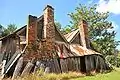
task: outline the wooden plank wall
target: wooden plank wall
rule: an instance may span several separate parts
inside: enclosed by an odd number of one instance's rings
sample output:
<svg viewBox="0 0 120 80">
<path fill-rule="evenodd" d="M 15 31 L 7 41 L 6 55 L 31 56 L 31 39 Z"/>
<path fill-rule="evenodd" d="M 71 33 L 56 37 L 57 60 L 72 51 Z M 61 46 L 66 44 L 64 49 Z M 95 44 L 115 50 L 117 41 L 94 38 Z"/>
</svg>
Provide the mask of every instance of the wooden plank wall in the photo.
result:
<svg viewBox="0 0 120 80">
<path fill-rule="evenodd" d="M 81 60 L 80 57 L 75 57 L 60 59 L 49 59 L 45 61 L 41 62 L 42 63 L 45 65 L 45 70 L 46 68 L 49 69 L 49 72 L 56 73 L 61 73 L 62 72 L 63 73 L 71 71 L 81 72 L 81 67 L 85 68 L 86 73 L 90 73 L 92 71 L 97 70 L 101 71 L 99 70 L 104 70 L 102 71 L 106 70 L 105 63 L 105 61 L 99 56 L 85 56 L 85 66 L 82 66 L 80 60 Z"/>
<path fill-rule="evenodd" d="M 7 63 L 16 51 L 16 41 L 18 41 L 14 38 L 9 38 L 3 41 L 3 43 L 2 47 L 3 45 L 2 52 L 4 55 L 4 59 L 7 59 Z"/>
<path fill-rule="evenodd" d="M 2 42 L 2 41 L 0 41 L 0 52 L 1 54 Z"/>
<path fill-rule="evenodd" d="M 88 74 L 92 72 L 91 71 L 95 70 L 98 71 L 102 71 L 106 70 L 106 66 L 104 65 L 106 65 L 104 59 L 102 57 L 98 56 L 94 55 L 96 56 L 87 56 L 83 57 L 85 58 L 85 65 L 82 66 L 81 60 L 80 58 L 82 57 L 74 57 L 61 59 L 57 58 L 59 59 L 55 58 L 51 59 L 40 60 L 36 62 L 35 63 L 37 64 L 33 64 L 33 62 L 28 62 L 28 63 L 24 69 L 23 69 L 21 73 L 22 75 L 22 76 L 26 74 L 31 72 L 32 68 L 35 73 L 36 71 L 42 69 L 44 73 L 65 73 L 70 71 L 81 72 L 81 68 L 83 67 Z M 19 69 L 20 70 L 18 67 L 17 65 L 15 69 Z M 16 75 L 15 76 L 16 78 Z M 14 76 L 13 77 L 14 79 Z"/>
</svg>

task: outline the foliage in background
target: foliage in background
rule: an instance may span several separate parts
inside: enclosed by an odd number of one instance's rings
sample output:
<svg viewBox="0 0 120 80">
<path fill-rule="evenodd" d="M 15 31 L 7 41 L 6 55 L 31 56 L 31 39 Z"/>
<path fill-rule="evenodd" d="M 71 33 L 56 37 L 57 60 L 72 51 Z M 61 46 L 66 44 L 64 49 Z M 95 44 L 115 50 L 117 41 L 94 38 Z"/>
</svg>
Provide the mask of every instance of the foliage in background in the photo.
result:
<svg viewBox="0 0 120 80">
<path fill-rule="evenodd" d="M 117 49 L 115 48 L 119 45 L 119 41 L 115 41 L 115 37 L 116 33 L 114 31 L 111 33 L 106 30 L 102 35 L 102 37 L 100 38 L 95 39 L 97 40 L 92 41 L 92 45 L 94 48 L 96 50 L 103 54 L 104 56 L 117 54 L 116 51 Z"/>
<path fill-rule="evenodd" d="M 106 56 L 107 63 L 108 61 L 112 66 L 119 67 L 120 67 L 120 56 L 115 55 L 117 56 L 111 55 L 107 55 L 109 56 Z"/>
<path fill-rule="evenodd" d="M 62 24 L 61 26 L 60 22 L 56 21 L 55 22 L 56 27 L 60 30 L 62 34 L 66 34 L 70 32 L 71 32 L 71 28 L 68 26 L 62 28 Z"/>
<path fill-rule="evenodd" d="M 8 27 L 6 28 L 1 25 L 0 26 L 0 30 L 1 28 L 0 33 L 0 37 L 3 37 L 14 32 L 17 28 L 18 27 L 14 24 L 10 24 L 6 26 Z"/>
<path fill-rule="evenodd" d="M 1 38 L 4 30 L 4 28 L 1 24 L 0 27 L 0 36 Z"/>
<path fill-rule="evenodd" d="M 71 28 L 71 31 L 76 29 L 78 28 L 78 24 L 80 21 L 81 20 L 85 20 L 88 24 L 89 36 L 91 43 L 92 47 L 97 51 L 103 54 L 104 54 L 104 56 L 110 55 L 115 53 L 114 52 L 116 48 L 119 44 L 119 42 L 117 41 L 115 41 L 115 36 L 116 34 L 114 30 L 112 30 L 113 28 L 112 24 L 109 20 L 108 22 L 109 13 L 100 13 L 96 11 L 96 9 L 97 5 L 95 5 L 97 4 L 88 6 L 80 4 L 75 10 L 75 12 L 69 14 L 69 15 L 71 19 L 69 27 L 70 30 Z"/>
</svg>

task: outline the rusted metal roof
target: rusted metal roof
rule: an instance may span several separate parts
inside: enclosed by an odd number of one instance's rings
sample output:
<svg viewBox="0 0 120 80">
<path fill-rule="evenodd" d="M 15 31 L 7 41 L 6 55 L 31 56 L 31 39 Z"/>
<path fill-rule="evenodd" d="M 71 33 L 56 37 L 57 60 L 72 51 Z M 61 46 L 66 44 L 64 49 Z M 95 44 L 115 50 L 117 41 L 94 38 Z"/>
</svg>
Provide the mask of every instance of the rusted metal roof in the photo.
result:
<svg viewBox="0 0 120 80">
<path fill-rule="evenodd" d="M 71 44 L 70 47 L 71 52 L 75 53 L 79 56 L 89 55 L 96 54 L 101 54 L 99 53 L 98 53 L 90 49 L 85 48 L 79 45 L 73 44 Z"/>
<path fill-rule="evenodd" d="M 76 37 L 79 32 L 79 29 L 78 29 L 74 31 L 72 31 L 72 32 L 65 35 L 64 36 L 67 40 L 69 43 L 74 37 L 75 35 Z"/>
<path fill-rule="evenodd" d="M 101 54 L 90 49 L 88 49 L 83 47 L 78 44 L 79 45 L 75 44 L 70 44 L 72 45 L 67 44 L 63 43 L 65 44 L 61 43 L 57 43 L 56 42 L 55 49 L 59 57 L 62 58 L 75 57 L 88 55 L 99 54 Z"/>
</svg>

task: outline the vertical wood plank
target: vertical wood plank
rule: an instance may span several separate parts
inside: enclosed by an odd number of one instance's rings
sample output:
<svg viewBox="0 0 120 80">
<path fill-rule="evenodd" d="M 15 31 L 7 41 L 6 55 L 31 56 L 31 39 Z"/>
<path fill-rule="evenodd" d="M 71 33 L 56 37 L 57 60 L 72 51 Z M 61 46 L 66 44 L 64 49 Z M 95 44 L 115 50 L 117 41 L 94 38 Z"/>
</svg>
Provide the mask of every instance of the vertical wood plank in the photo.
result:
<svg viewBox="0 0 120 80">
<path fill-rule="evenodd" d="M 55 68 L 55 72 L 57 73 L 61 73 L 60 67 L 57 59 L 53 59 Z"/>
<path fill-rule="evenodd" d="M 1 47 L 2 49 L 2 41 L 0 41 L 0 54 L 2 52 Z"/>
<path fill-rule="evenodd" d="M 21 76 L 25 76 L 25 75 L 30 73 L 31 70 L 34 65 L 33 63 L 29 62 L 28 62 L 23 71 L 21 75 Z"/>
<path fill-rule="evenodd" d="M 12 79 L 14 79 L 18 77 L 16 76 L 20 76 L 20 72 L 22 68 L 23 62 L 23 57 L 21 57 L 18 61 L 18 62 L 15 68 Z"/>
<path fill-rule="evenodd" d="M 77 72 L 80 72 L 81 69 L 80 64 L 80 57 L 76 58 L 77 62 L 76 60 L 77 64 Z"/>
<path fill-rule="evenodd" d="M 71 58 L 72 62 L 72 66 L 73 64 L 72 69 L 73 67 L 72 71 L 75 71 L 76 70 L 75 66 L 75 62 L 74 58 Z"/>
<path fill-rule="evenodd" d="M 86 73 L 88 73 L 89 75 L 91 67 L 90 62 L 91 64 L 90 60 L 90 56 L 85 56 L 85 60 L 86 68 Z"/>
<path fill-rule="evenodd" d="M 60 59 L 61 69 L 63 73 L 66 72 L 68 72 L 67 63 L 66 65 L 66 60 L 64 59 Z"/>
<path fill-rule="evenodd" d="M 72 71 L 72 65 L 73 67 L 72 62 L 71 58 L 67 58 L 68 70 L 68 71 Z"/>
<path fill-rule="evenodd" d="M 99 72 L 100 65 L 98 56 L 96 56 L 96 71 Z"/>
<path fill-rule="evenodd" d="M 91 71 L 95 70 L 94 69 L 94 59 L 93 61 L 94 57 L 92 56 L 90 56 L 90 59 Z"/>
</svg>

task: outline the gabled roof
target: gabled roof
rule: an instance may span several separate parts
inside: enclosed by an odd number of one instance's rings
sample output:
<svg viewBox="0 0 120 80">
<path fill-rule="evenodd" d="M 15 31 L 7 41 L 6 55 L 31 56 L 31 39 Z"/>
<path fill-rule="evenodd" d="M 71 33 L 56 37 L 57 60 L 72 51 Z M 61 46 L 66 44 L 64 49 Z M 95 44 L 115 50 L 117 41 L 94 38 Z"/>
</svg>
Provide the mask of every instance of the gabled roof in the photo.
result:
<svg viewBox="0 0 120 80">
<path fill-rule="evenodd" d="M 0 38 L 0 40 L 2 40 L 15 35 L 16 33 L 18 35 L 26 29 L 27 25 L 24 26 L 10 34 L 4 37 Z M 55 28 L 55 29 L 64 41 L 65 42 L 67 43 L 68 42 L 65 38 L 63 34 L 62 35 L 60 31 L 54 24 Z M 42 16 L 41 16 L 37 19 L 37 23 L 38 22 L 44 18 L 43 14 Z"/>
<path fill-rule="evenodd" d="M 71 43 L 79 33 L 79 29 L 78 29 L 74 31 L 72 31 L 72 32 L 65 35 L 63 36 L 65 37 L 67 41 Z"/>
<path fill-rule="evenodd" d="M 27 25 L 24 26 L 18 29 L 12 33 L 8 35 L 1 38 L 0 39 L 1 40 L 5 39 L 21 31 L 25 29 Z"/>
<path fill-rule="evenodd" d="M 1 40 L 5 39 L 17 33 L 18 34 L 24 30 L 26 29 L 27 25 L 24 26 L 18 29 L 12 33 L 8 35 L 1 38 L 0 39 Z M 37 18 L 37 22 L 38 22 L 43 19 L 43 15 L 41 15 L 41 16 Z"/>
<path fill-rule="evenodd" d="M 79 45 L 75 44 L 70 44 L 68 47 L 67 44 L 61 43 L 56 43 L 55 48 L 56 51 L 59 57 L 62 58 L 76 57 L 82 56 L 93 55 L 101 55 L 101 54 L 90 49 L 85 48 L 81 46 L 78 44 Z"/>
<path fill-rule="evenodd" d="M 70 48 L 71 52 L 76 54 L 78 56 L 90 55 L 95 54 L 101 54 L 91 49 L 83 48 L 85 47 L 80 46 L 80 44 L 76 45 L 78 44 L 70 44 Z M 65 35 L 64 35 L 68 42 L 71 43 L 78 35 L 79 33 L 80 35 L 79 29 L 76 30 L 71 32 Z"/>
</svg>

